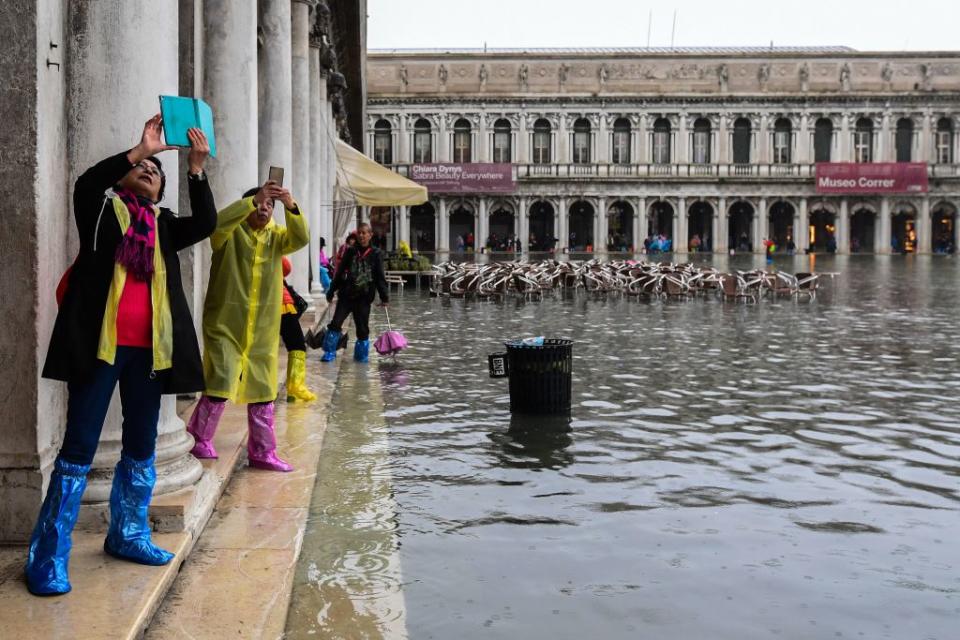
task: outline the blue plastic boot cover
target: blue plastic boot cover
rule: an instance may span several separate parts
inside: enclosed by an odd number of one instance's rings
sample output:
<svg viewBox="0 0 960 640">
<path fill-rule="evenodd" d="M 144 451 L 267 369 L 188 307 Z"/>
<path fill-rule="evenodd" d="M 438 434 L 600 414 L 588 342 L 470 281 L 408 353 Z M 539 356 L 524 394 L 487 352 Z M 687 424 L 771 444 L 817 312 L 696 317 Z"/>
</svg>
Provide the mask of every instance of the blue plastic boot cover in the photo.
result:
<svg viewBox="0 0 960 640">
<path fill-rule="evenodd" d="M 81 498 L 86 486 L 90 465 L 74 464 L 58 458 L 55 463 L 49 486 L 35 527 L 31 537 L 25 571 L 29 591 L 36 595 L 50 595 L 67 593 L 72 589 L 68 579 L 68 565 L 71 546 L 71 533 L 77 520 Z"/>
<path fill-rule="evenodd" d="M 355 340 L 354 357 L 355 361 L 363 363 L 369 362 L 369 339 Z"/>
<path fill-rule="evenodd" d="M 137 461 L 123 455 L 115 468 L 110 500 L 111 522 L 104 544 L 104 550 L 112 556 L 146 565 L 166 565 L 175 555 L 157 547 L 151 542 L 151 529 L 148 518 L 148 509 L 156 479 L 154 465 L 155 455 L 143 461 Z"/>
<path fill-rule="evenodd" d="M 324 353 L 321 359 L 322 361 L 327 362 L 334 360 L 336 357 L 336 353 L 340 339 L 341 333 L 340 331 L 334 331 L 327 329 L 322 346 Z"/>
</svg>

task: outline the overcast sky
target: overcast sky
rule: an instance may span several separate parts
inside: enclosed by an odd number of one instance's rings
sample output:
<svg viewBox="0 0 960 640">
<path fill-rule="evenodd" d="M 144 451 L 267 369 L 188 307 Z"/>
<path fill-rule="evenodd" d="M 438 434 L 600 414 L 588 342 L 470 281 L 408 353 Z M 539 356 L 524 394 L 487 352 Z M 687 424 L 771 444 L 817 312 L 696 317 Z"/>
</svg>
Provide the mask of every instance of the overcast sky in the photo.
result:
<svg viewBox="0 0 960 640">
<path fill-rule="evenodd" d="M 800 0 L 792 3 L 775 0 L 698 0 L 649 2 L 645 0 L 477 0 L 470 3 L 453 0 L 368 0 L 368 48 L 477 47 L 543 47 L 647 46 L 648 20 L 652 9 L 650 46 L 670 46 L 674 9 L 677 13 L 675 46 L 769 46 L 771 41 L 778 46 L 846 45 L 861 50 L 960 50 L 960 1 L 954 0 Z"/>
</svg>

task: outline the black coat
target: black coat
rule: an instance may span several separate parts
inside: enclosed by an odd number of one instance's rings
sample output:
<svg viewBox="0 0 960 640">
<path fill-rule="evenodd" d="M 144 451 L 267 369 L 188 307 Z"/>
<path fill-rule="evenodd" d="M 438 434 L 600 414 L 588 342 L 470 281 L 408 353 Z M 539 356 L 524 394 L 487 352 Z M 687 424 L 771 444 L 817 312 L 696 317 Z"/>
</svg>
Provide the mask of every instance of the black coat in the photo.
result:
<svg viewBox="0 0 960 640">
<path fill-rule="evenodd" d="M 73 208 L 80 240 L 80 249 L 70 274 L 68 286 L 57 316 L 42 375 L 46 378 L 71 382 L 87 380 L 98 363 L 97 353 L 106 302 L 113 276 L 116 248 L 122 238 L 121 230 L 106 190 L 114 186 L 132 167 L 124 152 L 96 164 L 79 177 L 74 187 Z M 156 229 L 167 273 L 167 290 L 172 318 L 172 369 L 158 373 L 164 381 L 164 393 L 186 393 L 204 390 L 202 362 L 193 322 L 183 289 L 177 252 L 210 236 L 216 228 L 217 212 L 212 192 L 206 180 L 198 181 L 188 180 L 192 217 L 180 218 L 166 208 L 160 208 Z"/>
<path fill-rule="evenodd" d="M 365 259 L 370 263 L 374 284 L 362 298 L 368 303 L 372 303 L 378 292 L 381 303 L 389 303 L 389 289 L 385 276 L 382 251 L 371 246 L 370 252 Z M 340 290 L 342 298 L 350 295 L 346 290 L 348 285 L 349 271 L 353 263 L 354 259 L 358 257 L 361 247 L 356 245 L 347 249 L 338 264 L 330 287 L 327 293 L 328 300 L 332 299 L 334 293 Z"/>
</svg>

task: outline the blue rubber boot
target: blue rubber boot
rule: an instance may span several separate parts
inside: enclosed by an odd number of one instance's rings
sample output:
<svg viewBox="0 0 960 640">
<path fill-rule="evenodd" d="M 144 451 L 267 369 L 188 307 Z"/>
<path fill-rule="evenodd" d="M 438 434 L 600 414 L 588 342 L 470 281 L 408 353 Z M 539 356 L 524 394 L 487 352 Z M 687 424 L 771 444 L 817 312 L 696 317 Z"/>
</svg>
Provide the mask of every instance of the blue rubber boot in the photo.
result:
<svg viewBox="0 0 960 640">
<path fill-rule="evenodd" d="M 154 465 L 155 455 L 143 461 L 136 461 L 123 454 L 115 468 L 110 500 L 111 523 L 104 544 L 104 551 L 112 556 L 141 564 L 157 566 L 167 564 L 175 555 L 157 547 L 151 542 L 151 529 L 147 515 L 152 493 L 156 480 Z"/>
<path fill-rule="evenodd" d="M 361 363 L 365 363 L 369 362 L 369 339 L 359 340 L 359 339 L 355 341 L 354 356 L 354 360 Z"/>
<path fill-rule="evenodd" d="M 329 362 L 335 360 L 337 348 L 338 348 L 341 335 L 342 335 L 340 331 L 333 331 L 328 328 L 325 334 L 322 346 L 324 353 L 321 359 L 324 362 Z"/>
<path fill-rule="evenodd" d="M 68 577 L 69 553 L 71 549 L 71 534 L 78 517 L 81 498 L 86 486 L 90 465 L 79 465 L 57 458 L 46 495 L 28 548 L 28 557 L 25 569 L 28 590 L 35 595 L 54 595 L 68 593 L 71 589 Z"/>
</svg>

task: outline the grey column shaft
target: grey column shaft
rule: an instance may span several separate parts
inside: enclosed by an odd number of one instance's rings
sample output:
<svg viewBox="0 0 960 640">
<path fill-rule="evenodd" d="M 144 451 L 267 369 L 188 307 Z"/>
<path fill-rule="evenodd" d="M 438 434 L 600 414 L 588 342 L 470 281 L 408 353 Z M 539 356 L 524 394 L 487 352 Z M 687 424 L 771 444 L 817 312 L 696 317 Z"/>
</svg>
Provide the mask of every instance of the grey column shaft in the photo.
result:
<svg viewBox="0 0 960 640">
<path fill-rule="evenodd" d="M 319 48 L 311 46 L 309 53 L 309 93 L 310 167 L 311 171 L 309 189 L 310 193 L 308 217 L 310 228 L 311 246 L 309 258 L 312 268 L 311 290 L 317 289 L 320 283 L 319 270 L 319 257 L 321 230 L 321 219 L 324 213 L 322 198 L 323 189 L 322 184 L 325 179 L 325 171 L 322 152 L 324 137 L 320 85 L 323 80 L 320 73 Z M 330 249 L 329 245 L 325 250 L 329 255 Z"/>
<path fill-rule="evenodd" d="M 313 168 L 311 163 L 310 138 L 309 25 L 309 7 L 307 3 L 298 0 L 294 0 L 291 5 L 291 96 L 292 118 L 292 178 L 289 185 L 304 214 L 309 218 L 314 215 L 309 209 L 312 205 L 310 189 L 311 175 Z M 290 256 L 293 266 L 293 270 L 289 279 L 291 284 L 303 295 L 309 295 L 310 255 L 315 250 L 311 243 Z"/>
<path fill-rule="evenodd" d="M 178 11 L 176 3 L 139 0 L 103 0 L 72 7 L 71 23 L 73 28 L 69 45 L 70 67 L 68 86 L 69 111 L 68 148 L 71 181 L 97 161 L 138 144 L 145 120 L 159 111 L 157 95 L 177 95 L 179 86 L 178 63 Z M 157 446 L 157 494 L 179 489 L 196 481 L 202 473 L 202 466 L 189 453 L 192 443 L 176 413 L 175 396 L 164 396 L 161 407 Z M 113 468 L 121 449 L 121 415 L 117 393 L 105 421 L 84 502 L 98 502 L 108 499 Z M 166 152 L 160 155 L 166 176 L 166 196 L 163 204 L 177 208 L 179 177 L 178 158 L 175 152 Z M 71 229 L 71 249 L 76 250 L 78 240 Z M 151 43 L 148 52 L 143 47 L 145 42 Z"/>
<path fill-rule="evenodd" d="M 285 168 L 284 183 L 288 188 L 293 185 L 294 168 L 292 164 L 292 104 L 291 0 L 260 0 L 260 25 L 262 29 L 263 43 L 259 50 L 258 61 L 258 93 L 259 115 L 258 142 L 258 175 L 261 181 L 265 180 L 271 165 Z M 276 221 L 281 224 L 286 223 L 281 213 Z"/>
</svg>

